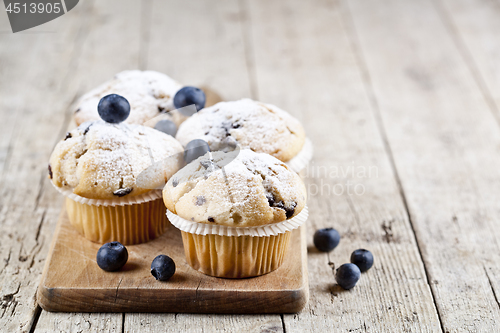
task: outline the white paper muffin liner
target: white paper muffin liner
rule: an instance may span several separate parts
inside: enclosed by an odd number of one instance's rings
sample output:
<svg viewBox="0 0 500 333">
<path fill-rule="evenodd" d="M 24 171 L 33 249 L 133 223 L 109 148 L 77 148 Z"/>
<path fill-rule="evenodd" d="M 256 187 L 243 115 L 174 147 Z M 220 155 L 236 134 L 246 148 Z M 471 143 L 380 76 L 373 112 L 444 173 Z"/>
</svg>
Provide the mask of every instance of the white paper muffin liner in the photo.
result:
<svg viewBox="0 0 500 333">
<path fill-rule="evenodd" d="M 137 196 L 123 197 L 115 199 L 91 199 L 87 198 L 74 194 L 72 188 L 61 188 L 56 186 L 52 181 L 51 183 L 57 191 L 70 199 L 83 204 L 98 206 L 123 206 L 128 205 L 139 204 L 151 201 L 158 199 L 162 197 L 162 190 L 152 190 L 146 193 Z"/>
<path fill-rule="evenodd" d="M 311 160 L 313 156 L 313 145 L 310 139 L 306 137 L 303 148 L 301 150 L 297 155 L 285 163 L 289 167 L 294 171 L 298 173 L 307 167 L 308 164 Z"/>
<path fill-rule="evenodd" d="M 307 204 L 298 215 L 290 219 L 281 222 L 259 226 L 245 227 L 232 227 L 228 226 L 195 222 L 184 219 L 173 213 L 167 209 L 167 216 L 172 225 L 173 225 L 182 231 L 198 235 L 240 236 L 248 236 L 259 237 L 274 236 L 296 229 L 306 222 L 308 215 L 308 208 Z"/>
</svg>

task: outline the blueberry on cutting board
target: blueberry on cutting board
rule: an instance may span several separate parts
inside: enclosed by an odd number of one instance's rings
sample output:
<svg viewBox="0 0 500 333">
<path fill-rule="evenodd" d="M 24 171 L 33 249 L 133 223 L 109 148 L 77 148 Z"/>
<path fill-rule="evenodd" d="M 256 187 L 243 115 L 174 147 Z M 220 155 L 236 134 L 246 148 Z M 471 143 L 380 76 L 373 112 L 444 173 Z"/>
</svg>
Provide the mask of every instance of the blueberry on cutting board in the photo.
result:
<svg viewBox="0 0 500 333">
<path fill-rule="evenodd" d="M 163 255 L 159 255 L 152 261 L 151 268 L 151 273 L 155 278 L 157 280 L 162 281 L 166 281 L 171 278 L 174 274 L 176 269 L 175 263 L 169 256 Z"/>
<path fill-rule="evenodd" d="M 118 270 L 124 266 L 128 259 L 128 252 L 124 245 L 119 242 L 115 241 L 113 242 L 107 243 L 101 246 L 97 253 L 96 260 L 99 267 L 104 270 L 110 272 Z"/>
</svg>

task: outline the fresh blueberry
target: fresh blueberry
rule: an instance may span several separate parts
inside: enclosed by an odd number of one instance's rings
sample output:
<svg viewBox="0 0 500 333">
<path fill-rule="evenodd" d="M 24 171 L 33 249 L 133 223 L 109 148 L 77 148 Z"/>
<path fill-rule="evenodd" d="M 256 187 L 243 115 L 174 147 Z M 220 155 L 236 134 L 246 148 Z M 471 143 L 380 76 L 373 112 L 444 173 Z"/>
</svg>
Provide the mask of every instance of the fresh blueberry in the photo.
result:
<svg viewBox="0 0 500 333">
<path fill-rule="evenodd" d="M 124 245 L 117 241 L 113 241 L 105 244 L 101 246 L 97 253 L 96 260 L 99 267 L 104 270 L 109 272 L 118 270 L 124 266 L 128 259 L 128 252 Z"/>
<path fill-rule="evenodd" d="M 210 149 L 208 143 L 201 139 L 194 139 L 187 144 L 184 151 L 184 159 L 186 163 L 189 163 L 199 157 L 205 155 L 208 151 L 209 153 Z"/>
<path fill-rule="evenodd" d="M 171 258 L 167 256 L 162 254 L 157 256 L 152 262 L 151 267 L 151 273 L 155 278 L 156 280 L 165 281 L 171 278 L 174 274 L 176 269 L 175 262 Z"/>
<path fill-rule="evenodd" d="M 201 110 L 205 106 L 206 98 L 205 93 L 201 89 L 191 86 L 187 86 L 180 89 L 175 95 L 173 101 L 175 109 L 178 109 L 194 104 L 197 111 Z"/>
<path fill-rule="evenodd" d="M 177 130 L 177 126 L 172 121 L 168 120 L 164 119 L 166 120 L 161 120 L 156 124 L 154 128 L 160 131 L 175 137 Z"/>
<path fill-rule="evenodd" d="M 361 272 L 364 272 L 371 268 L 374 262 L 374 258 L 372 253 L 369 251 L 365 249 L 359 249 L 354 251 L 351 255 L 350 259 L 351 263 L 352 263 L 358 266 Z"/>
<path fill-rule="evenodd" d="M 351 289 L 355 286 L 359 279 L 361 274 L 360 269 L 356 265 L 351 263 L 347 263 L 342 265 L 337 269 L 335 278 L 338 284 L 343 288 L 347 290 Z"/>
<path fill-rule="evenodd" d="M 320 229 L 316 231 L 314 235 L 313 240 L 315 246 L 319 251 L 326 252 L 330 252 L 339 244 L 340 238 L 338 231 L 332 228 L 323 228 L 325 229 Z"/>
<path fill-rule="evenodd" d="M 130 105 L 128 101 L 123 97 L 119 95 L 115 94 L 105 95 L 99 102 L 98 105 L 98 112 L 101 118 L 105 121 L 109 123 L 119 123 L 125 121 L 128 117 L 130 113 Z"/>
</svg>

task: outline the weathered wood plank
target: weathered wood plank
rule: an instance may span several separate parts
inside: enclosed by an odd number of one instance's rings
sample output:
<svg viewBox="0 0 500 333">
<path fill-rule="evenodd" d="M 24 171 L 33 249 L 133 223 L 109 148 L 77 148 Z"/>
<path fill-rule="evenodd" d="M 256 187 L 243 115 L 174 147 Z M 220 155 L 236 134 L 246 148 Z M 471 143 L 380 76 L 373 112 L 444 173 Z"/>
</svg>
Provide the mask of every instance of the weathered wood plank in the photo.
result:
<svg viewBox="0 0 500 333">
<path fill-rule="evenodd" d="M 283 332 L 282 322 L 279 315 L 210 315 L 188 314 L 151 314 L 145 315 L 137 313 L 138 314 L 126 314 L 124 326 L 124 332 L 128 333 L 137 332 L 187 332 L 191 333 L 200 332 Z"/>
<path fill-rule="evenodd" d="M 35 332 L 48 333 L 86 332 L 99 332 L 122 333 L 122 320 L 123 314 L 95 313 L 67 313 L 65 314 L 43 311 L 37 324 Z"/>
<path fill-rule="evenodd" d="M 2 230 L 0 237 L 0 258 L 4 259 L 0 273 L 1 288 L 0 327 L 9 332 L 28 331 L 33 320 L 39 312 L 36 307 L 35 296 L 50 238 L 51 229 L 62 201 L 55 197 L 49 200 L 50 204 L 41 205 L 40 200 L 46 187 L 47 161 L 50 152 L 62 129 L 67 126 L 65 111 L 74 96 L 73 86 L 68 77 L 84 35 L 78 33 L 85 25 L 85 17 L 88 6 L 84 4 L 76 8 L 74 17 L 65 16 L 25 33 L 14 34 L 8 33 L 0 33 L 0 66 L 2 73 L 0 77 L 0 111 L 3 119 L 0 125 L 2 161 L 3 171 L 0 180 L 0 223 Z"/>
<path fill-rule="evenodd" d="M 438 9 L 450 32 L 454 36 L 456 45 L 480 88 L 491 110 L 500 122 L 500 40 L 497 35 L 500 30 L 500 3 L 496 2 L 471 0 L 461 0 L 459 1 L 444 1 L 436 2 Z M 488 278 L 495 293 L 497 302 L 499 302 L 498 295 L 500 295 L 500 270 L 498 265 L 485 265 Z M 500 238 L 500 234 L 496 233 L 496 239 Z M 483 260 L 491 261 L 490 257 Z"/>
<path fill-rule="evenodd" d="M 171 0 L 155 0 L 153 4 L 151 17 L 149 43 L 147 47 L 147 69 L 162 71 L 185 85 L 194 85 L 210 89 L 220 94 L 223 100 L 232 100 L 250 96 L 250 84 L 246 64 L 242 33 L 241 18 L 242 14 L 237 2 L 226 0 L 216 2 Z"/>
<path fill-rule="evenodd" d="M 257 94 L 262 101 L 278 105 L 302 120 L 315 146 L 315 157 L 306 175 L 310 197 L 309 244 L 310 303 L 299 315 L 284 315 L 286 332 L 318 331 L 407 332 L 423 331 L 440 332 L 440 325 L 424 269 L 400 192 L 381 138 L 352 43 L 352 37 L 337 3 L 328 1 L 304 2 L 296 1 L 286 2 L 246 1 L 249 15 L 251 43 L 254 51 Z M 329 260 L 337 266 L 349 261 L 351 251 L 361 247 L 370 249 L 375 255 L 375 266 L 364 274 L 356 287 L 349 292 L 336 287 Z M 321 227 L 336 227 L 342 235 L 341 243 L 330 256 L 316 251 L 312 244 L 312 233 Z"/>
<path fill-rule="evenodd" d="M 78 53 L 78 60 L 71 69 L 69 81 L 74 85 L 73 91 L 75 98 L 112 77 L 118 72 L 129 69 L 139 69 L 141 37 L 140 29 L 141 21 L 141 2 L 134 0 L 129 1 L 115 0 L 113 1 L 96 1 L 90 4 L 87 13 L 80 12 L 76 15 L 86 15 L 87 25 L 80 33 L 86 35 Z M 68 332 L 89 331 L 122 331 L 122 314 L 93 314 L 71 313 L 50 313 L 43 310 L 36 327 L 36 331 L 47 332 L 55 331 Z M 47 183 L 40 195 L 40 206 L 54 206 L 53 200 L 60 202 L 55 208 L 55 213 L 50 225 L 49 233 L 47 239 L 49 244 L 58 218 L 58 213 L 62 206 L 60 195 Z M 71 119 L 73 110 L 67 108 L 67 116 Z M 67 129 L 74 128 L 75 124 L 71 121 Z M 46 249 L 44 255 L 48 253 Z"/>
<path fill-rule="evenodd" d="M 454 37 L 457 48 L 467 64 L 476 82 L 482 91 L 490 107 L 500 122 L 500 68 L 499 64 L 500 54 L 500 41 L 497 34 L 500 30 L 500 3 L 493 1 L 467 0 L 452 1 L 446 0 L 434 1 L 434 3 L 452 37 Z"/>
<path fill-rule="evenodd" d="M 498 175 L 500 132 L 492 112 L 468 67 L 440 15 L 430 1 L 353 1 L 349 5 L 371 80 L 381 118 L 409 208 L 411 218 L 427 269 L 443 326 L 446 332 L 487 332 L 497 330 L 500 314 L 499 307 L 491 286 L 491 279 L 499 269 L 499 217 L 498 190 L 500 183 Z"/>
</svg>

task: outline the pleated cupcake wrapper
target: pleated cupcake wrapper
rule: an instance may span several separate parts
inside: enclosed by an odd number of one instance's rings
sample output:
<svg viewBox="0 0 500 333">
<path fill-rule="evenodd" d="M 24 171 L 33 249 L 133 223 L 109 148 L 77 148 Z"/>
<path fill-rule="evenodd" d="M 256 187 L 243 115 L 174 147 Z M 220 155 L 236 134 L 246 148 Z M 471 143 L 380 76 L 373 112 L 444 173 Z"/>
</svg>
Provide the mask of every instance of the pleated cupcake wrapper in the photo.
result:
<svg viewBox="0 0 500 333">
<path fill-rule="evenodd" d="M 182 231 L 193 234 L 200 235 L 238 236 L 247 236 L 258 237 L 275 236 L 296 229 L 306 222 L 308 215 L 308 208 L 306 205 L 299 214 L 291 219 L 276 223 L 266 225 L 249 227 L 233 227 L 221 225 L 211 225 L 211 224 L 195 222 L 184 219 L 173 213 L 167 209 L 167 216 L 171 224 L 173 225 Z"/>
<path fill-rule="evenodd" d="M 158 199 L 162 197 L 162 190 L 152 190 L 146 193 L 137 196 L 123 197 L 115 199 L 91 199 L 87 198 L 74 194 L 72 188 L 64 188 L 58 187 L 51 182 L 51 183 L 57 191 L 70 199 L 82 204 L 98 206 L 120 206 L 138 204 L 147 202 L 152 201 Z"/>
<path fill-rule="evenodd" d="M 165 232 L 169 224 L 168 220 L 165 214 L 166 209 L 161 199 L 130 205 L 100 206 L 83 204 L 66 197 L 66 208 L 70 222 L 76 229 L 81 234 L 87 239 L 101 244 L 112 241 L 118 241 L 125 245 L 129 245 L 143 243 L 158 237 Z"/>
<path fill-rule="evenodd" d="M 311 160 L 313 156 L 314 148 L 313 150 L 313 145 L 310 139 L 306 137 L 304 145 L 300 152 L 294 157 L 290 160 L 284 163 L 294 171 L 298 173 L 307 167 L 308 164 Z"/>
</svg>

